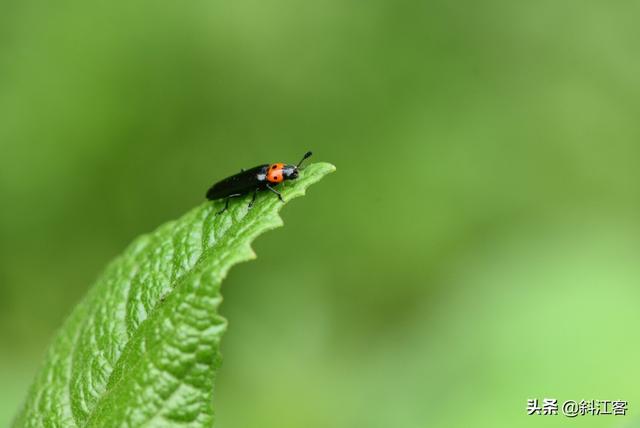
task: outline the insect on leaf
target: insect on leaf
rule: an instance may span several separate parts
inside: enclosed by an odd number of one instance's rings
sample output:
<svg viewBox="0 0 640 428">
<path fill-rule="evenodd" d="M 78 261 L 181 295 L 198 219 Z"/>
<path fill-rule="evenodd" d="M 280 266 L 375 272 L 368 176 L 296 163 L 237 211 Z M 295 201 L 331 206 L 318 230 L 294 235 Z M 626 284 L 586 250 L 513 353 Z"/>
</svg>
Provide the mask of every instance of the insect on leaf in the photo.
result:
<svg viewBox="0 0 640 428">
<path fill-rule="evenodd" d="M 217 313 L 221 302 L 220 285 L 232 265 L 255 257 L 249 244 L 261 233 L 282 225 L 278 212 L 282 204 L 273 194 L 262 194 L 251 210 L 247 210 L 248 197 L 234 201 L 227 212 L 216 216 L 224 202 L 205 202 L 179 219 L 165 224 L 152 233 L 139 237 L 107 267 L 81 303 L 75 308 L 58 333 L 14 423 L 14 427 L 172 427 L 209 427 L 213 425 L 213 389 L 215 376 L 221 361 L 219 349 L 221 337 L 226 328 L 226 320 Z M 307 187 L 336 169 L 328 163 L 314 163 L 301 171 L 300 178 L 280 186 L 285 201 L 303 195 Z"/>
</svg>

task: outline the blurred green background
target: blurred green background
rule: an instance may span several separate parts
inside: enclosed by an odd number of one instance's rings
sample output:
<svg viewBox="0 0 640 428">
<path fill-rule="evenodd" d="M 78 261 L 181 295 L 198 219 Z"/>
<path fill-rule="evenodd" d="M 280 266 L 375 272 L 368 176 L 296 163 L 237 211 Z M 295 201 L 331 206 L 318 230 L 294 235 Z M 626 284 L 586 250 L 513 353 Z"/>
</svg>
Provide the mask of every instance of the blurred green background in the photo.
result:
<svg viewBox="0 0 640 428">
<path fill-rule="evenodd" d="M 217 427 L 403 428 L 424 427 L 553 427 L 566 425 L 566 417 L 526 417 L 527 398 L 629 400 L 629 417 L 579 417 L 579 427 L 617 427 L 633 421 L 639 405 L 640 210 L 640 72 L 638 3 L 585 1 L 422 1 L 396 0 L 295 2 L 288 0 L 190 1 L 84 1 L 4 0 L 0 9 L 0 425 L 6 425 L 17 408 L 55 329 L 109 260 L 138 236 L 200 204 L 209 184 L 241 168 L 272 161 L 296 161 L 309 148 L 318 160 L 333 162 L 339 170 L 283 211 L 285 227 L 262 237 L 254 244 L 259 260 L 234 268 L 224 285 L 223 313 L 231 322 L 223 343 L 224 363 L 216 386 Z"/>
</svg>

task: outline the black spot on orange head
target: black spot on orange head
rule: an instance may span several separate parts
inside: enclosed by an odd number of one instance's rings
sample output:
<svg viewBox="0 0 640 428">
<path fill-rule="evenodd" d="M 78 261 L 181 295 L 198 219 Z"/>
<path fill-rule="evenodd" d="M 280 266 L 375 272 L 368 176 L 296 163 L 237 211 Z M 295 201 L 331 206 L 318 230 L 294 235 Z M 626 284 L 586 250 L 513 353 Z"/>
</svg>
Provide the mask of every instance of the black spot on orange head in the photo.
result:
<svg viewBox="0 0 640 428">
<path fill-rule="evenodd" d="M 282 163 L 276 163 L 271 165 L 270 164 L 267 174 L 267 179 L 270 183 L 274 183 L 276 184 L 282 182 L 284 178 L 283 174 L 283 170 L 285 165 Z"/>
</svg>

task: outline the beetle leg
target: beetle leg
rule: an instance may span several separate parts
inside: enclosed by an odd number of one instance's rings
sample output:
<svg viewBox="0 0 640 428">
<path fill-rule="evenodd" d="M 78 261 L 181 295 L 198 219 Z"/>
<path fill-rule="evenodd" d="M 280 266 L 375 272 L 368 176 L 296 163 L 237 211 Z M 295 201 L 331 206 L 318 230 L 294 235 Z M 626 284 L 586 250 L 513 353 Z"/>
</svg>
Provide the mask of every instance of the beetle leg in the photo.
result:
<svg viewBox="0 0 640 428">
<path fill-rule="evenodd" d="M 248 206 L 248 209 L 251 209 L 256 199 L 257 194 L 258 190 L 257 187 L 254 191 L 252 199 Z"/>
<path fill-rule="evenodd" d="M 216 215 L 222 214 L 224 212 L 228 209 L 229 204 L 229 200 L 234 197 L 240 196 L 240 194 L 234 194 L 227 196 L 225 199 L 225 205 L 223 209 L 216 213 Z"/>
<path fill-rule="evenodd" d="M 280 192 L 279 192 L 273 188 L 268 184 L 266 184 L 266 187 L 271 191 L 277 195 L 279 196 L 280 201 L 284 203 L 284 200 Z"/>
<path fill-rule="evenodd" d="M 225 198 L 225 204 L 224 208 L 216 213 L 216 215 L 219 215 L 226 211 L 228 208 L 229 201 L 231 197 L 229 196 Z"/>
</svg>

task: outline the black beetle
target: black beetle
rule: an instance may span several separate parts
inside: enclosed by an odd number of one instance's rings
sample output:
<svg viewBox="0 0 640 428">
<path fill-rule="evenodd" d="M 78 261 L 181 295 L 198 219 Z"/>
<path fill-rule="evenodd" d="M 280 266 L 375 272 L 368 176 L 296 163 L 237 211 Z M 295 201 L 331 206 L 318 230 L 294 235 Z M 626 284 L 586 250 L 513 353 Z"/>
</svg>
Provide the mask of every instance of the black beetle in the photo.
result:
<svg viewBox="0 0 640 428">
<path fill-rule="evenodd" d="M 284 202 L 281 193 L 272 187 L 286 180 L 296 179 L 299 173 L 299 169 L 304 160 L 311 156 L 312 152 L 308 151 L 297 165 L 278 163 L 260 165 L 247 170 L 243 170 L 239 173 L 224 179 L 216 183 L 208 190 L 206 195 L 207 199 L 212 200 L 225 199 L 225 207 L 217 213 L 220 214 L 228 209 L 229 201 L 232 198 L 242 196 L 253 191 L 253 197 L 248 207 L 250 209 L 256 200 L 257 192 L 263 190 L 269 190 L 277 195 L 282 202 Z"/>
</svg>

